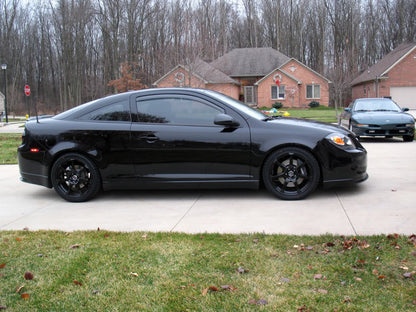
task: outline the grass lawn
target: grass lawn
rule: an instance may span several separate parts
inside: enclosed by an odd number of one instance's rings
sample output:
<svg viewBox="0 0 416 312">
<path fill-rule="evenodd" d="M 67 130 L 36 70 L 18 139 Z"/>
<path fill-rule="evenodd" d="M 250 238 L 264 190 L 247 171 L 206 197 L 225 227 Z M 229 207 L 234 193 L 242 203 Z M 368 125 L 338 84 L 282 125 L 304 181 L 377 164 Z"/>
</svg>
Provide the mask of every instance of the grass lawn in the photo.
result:
<svg viewBox="0 0 416 312">
<path fill-rule="evenodd" d="M 11 134 L 0 134 L 0 164 L 17 164 L 17 149 L 19 145 L 20 145 L 22 140 L 21 139 L 22 135 L 13 133 Z"/>
<path fill-rule="evenodd" d="M 316 108 L 298 109 L 283 108 L 279 109 L 279 113 L 275 113 L 276 116 L 283 115 L 284 112 L 288 112 L 290 115 L 290 117 L 310 119 L 325 122 L 332 123 L 336 123 L 338 122 L 335 109 L 324 106 L 320 106 Z M 338 109 L 338 115 L 342 113 L 343 109 Z"/>
<path fill-rule="evenodd" d="M 315 237 L 253 234 L 237 235 L 215 234 L 189 235 L 177 233 L 117 233 L 102 231 L 96 231 L 67 233 L 51 231 L 6 231 L 0 232 L 0 310 L 11 311 L 295 311 L 416 311 L 416 238 L 396 235 L 349 238 L 328 235 Z"/>
</svg>

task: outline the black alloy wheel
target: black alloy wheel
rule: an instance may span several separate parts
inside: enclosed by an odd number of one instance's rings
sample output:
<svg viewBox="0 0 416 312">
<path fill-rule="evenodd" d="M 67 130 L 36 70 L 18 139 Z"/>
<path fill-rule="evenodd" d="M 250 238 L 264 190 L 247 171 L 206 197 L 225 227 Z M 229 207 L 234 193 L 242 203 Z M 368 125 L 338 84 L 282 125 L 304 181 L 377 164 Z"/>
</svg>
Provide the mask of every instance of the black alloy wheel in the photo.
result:
<svg viewBox="0 0 416 312">
<path fill-rule="evenodd" d="M 80 202 L 87 201 L 97 195 L 101 188 L 101 181 L 99 172 L 94 163 L 89 159 L 81 154 L 73 153 L 69 153 L 58 158 L 52 166 L 51 175 L 52 184 L 56 192 L 64 199 L 71 202 Z"/>
<path fill-rule="evenodd" d="M 303 149 L 295 147 L 286 147 L 272 153 L 267 159 L 263 168 L 263 179 L 265 186 L 269 191 L 280 199 L 291 200 L 295 200 L 304 198 L 314 191 L 319 184 L 320 176 L 320 168 L 318 163 L 314 156 L 309 152 Z"/>
</svg>

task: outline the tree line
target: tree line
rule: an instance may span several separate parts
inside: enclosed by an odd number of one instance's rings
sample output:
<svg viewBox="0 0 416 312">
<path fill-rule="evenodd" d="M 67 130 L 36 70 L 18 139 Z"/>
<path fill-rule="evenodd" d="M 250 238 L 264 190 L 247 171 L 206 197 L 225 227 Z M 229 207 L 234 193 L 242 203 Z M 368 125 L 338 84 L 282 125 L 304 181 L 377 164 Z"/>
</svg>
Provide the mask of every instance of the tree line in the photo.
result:
<svg viewBox="0 0 416 312">
<path fill-rule="evenodd" d="M 272 47 L 291 57 L 295 58 L 327 77 L 333 82 L 332 100 L 342 104 L 348 98 L 350 90 L 349 82 L 358 74 L 372 65 L 402 42 L 416 42 L 416 1 L 410 0 L 34 0 L 30 2 L 19 0 L 2 0 L 0 6 L 0 62 L 7 64 L 7 89 L 9 112 L 26 112 L 23 85 L 29 84 L 40 111 L 51 113 L 59 112 L 93 99 L 115 92 L 113 81 L 119 78 L 123 63 L 129 65 L 132 77 L 149 88 L 152 83 L 178 64 L 191 64 L 197 57 L 210 62 L 234 48 L 257 47 Z"/>
</svg>

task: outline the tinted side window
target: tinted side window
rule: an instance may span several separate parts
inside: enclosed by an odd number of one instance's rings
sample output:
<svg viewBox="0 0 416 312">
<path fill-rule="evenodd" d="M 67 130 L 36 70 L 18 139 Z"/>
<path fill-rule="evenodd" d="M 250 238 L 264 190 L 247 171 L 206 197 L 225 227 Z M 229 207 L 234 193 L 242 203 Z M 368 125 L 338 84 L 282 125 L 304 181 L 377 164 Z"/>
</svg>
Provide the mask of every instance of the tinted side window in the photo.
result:
<svg viewBox="0 0 416 312">
<path fill-rule="evenodd" d="M 131 121 L 129 104 L 129 100 L 124 100 L 126 101 L 114 103 L 100 108 L 90 112 L 80 117 L 81 120 L 110 121 Z"/>
<path fill-rule="evenodd" d="M 162 123 L 184 125 L 196 125 L 213 126 L 215 117 L 224 111 L 221 109 L 192 99 L 176 98 L 160 98 L 158 99 L 153 99 L 137 101 L 138 121 L 148 123 Z"/>
</svg>

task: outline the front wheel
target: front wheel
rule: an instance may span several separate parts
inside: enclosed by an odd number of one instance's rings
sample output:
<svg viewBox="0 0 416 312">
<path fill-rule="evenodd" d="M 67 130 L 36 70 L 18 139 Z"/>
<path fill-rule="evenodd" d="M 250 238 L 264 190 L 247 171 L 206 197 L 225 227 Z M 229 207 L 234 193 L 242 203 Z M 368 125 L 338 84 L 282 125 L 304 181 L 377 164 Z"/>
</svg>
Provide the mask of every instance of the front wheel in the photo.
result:
<svg viewBox="0 0 416 312">
<path fill-rule="evenodd" d="M 51 176 L 52 184 L 56 192 L 64 199 L 71 202 L 81 202 L 89 200 L 97 195 L 101 188 L 101 181 L 99 172 L 94 163 L 89 159 L 81 154 L 73 153 L 69 153 L 58 158 L 53 165 L 51 171 Z"/>
<path fill-rule="evenodd" d="M 280 199 L 291 200 L 303 199 L 316 189 L 319 183 L 320 177 L 320 168 L 318 163 L 314 156 L 309 152 L 303 149 L 295 147 L 286 147 L 272 153 L 267 159 L 263 167 L 262 173 L 265 186 L 269 191 Z"/>
<path fill-rule="evenodd" d="M 406 142 L 412 142 L 414 139 L 414 135 L 405 135 L 407 136 L 403 136 L 403 141 Z"/>
</svg>

